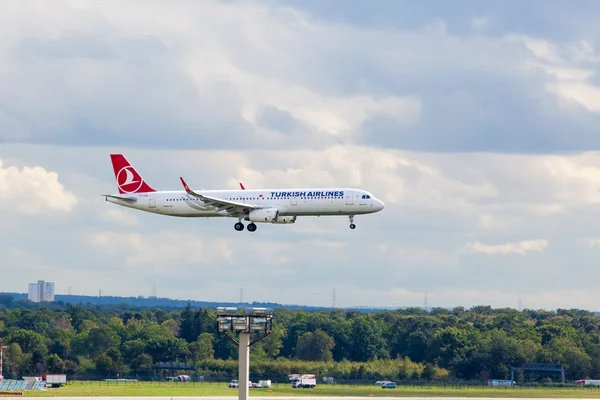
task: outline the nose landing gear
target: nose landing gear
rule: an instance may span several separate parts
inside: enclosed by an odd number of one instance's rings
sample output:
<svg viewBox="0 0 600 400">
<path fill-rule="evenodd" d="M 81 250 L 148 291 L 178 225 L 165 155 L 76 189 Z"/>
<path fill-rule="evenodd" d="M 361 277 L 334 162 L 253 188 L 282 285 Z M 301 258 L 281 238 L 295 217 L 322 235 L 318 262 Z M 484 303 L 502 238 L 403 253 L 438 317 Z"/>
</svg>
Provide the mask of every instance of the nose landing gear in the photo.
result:
<svg viewBox="0 0 600 400">
<path fill-rule="evenodd" d="M 356 227 L 356 225 L 354 223 L 354 215 L 350 215 L 349 217 L 350 223 L 349 227 L 351 228 L 349 229 L 355 229 Z"/>
</svg>

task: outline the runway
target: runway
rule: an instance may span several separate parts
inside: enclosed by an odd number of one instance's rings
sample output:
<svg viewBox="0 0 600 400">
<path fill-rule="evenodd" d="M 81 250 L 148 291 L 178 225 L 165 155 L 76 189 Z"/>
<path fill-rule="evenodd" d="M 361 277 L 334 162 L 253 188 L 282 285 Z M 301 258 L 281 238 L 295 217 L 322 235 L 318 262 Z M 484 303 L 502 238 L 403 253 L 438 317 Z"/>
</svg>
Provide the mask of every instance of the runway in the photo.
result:
<svg viewBox="0 0 600 400">
<path fill-rule="evenodd" d="M 532 400 L 535 398 L 511 397 L 504 398 L 498 397 L 408 397 L 402 396 L 380 397 L 372 396 L 374 397 L 336 396 L 312 396 L 249 396 L 254 400 L 296 400 L 300 399 L 317 400 L 396 400 L 400 399 L 407 400 L 498 400 L 513 400 L 517 399 L 524 400 Z M 78 397 L 65 396 L 63 397 L 59 396 L 55 397 L 50 397 L 55 400 L 156 400 L 237 400 L 239 396 L 117 396 L 113 397 L 105 396 L 84 396 Z M 572 398 L 541 398 L 536 397 L 535 400 L 572 400 Z M 2 396 L 1 398 L 16 397 L 14 396 Z"/>
</svg>

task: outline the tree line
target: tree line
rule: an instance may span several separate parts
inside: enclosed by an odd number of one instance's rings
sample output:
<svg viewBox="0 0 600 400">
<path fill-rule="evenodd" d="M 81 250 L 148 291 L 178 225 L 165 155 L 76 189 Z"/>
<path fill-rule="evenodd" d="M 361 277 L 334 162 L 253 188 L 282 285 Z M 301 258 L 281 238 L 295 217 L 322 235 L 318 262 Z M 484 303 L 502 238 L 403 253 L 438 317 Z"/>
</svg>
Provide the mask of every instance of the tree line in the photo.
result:
<svg viewBox="0 0 600 400">
<path fill-rule="evenodd" d="M 372 312 L 349 311 L 338 309 L 314 312 L 284 309 L 275 309 L 272 334 L 251 347 L 251 378 L 285 381 L 289 373 L 316 373 L 319 377 L 330 376 L 338 380 L 478 380 L 510 378 L 510 367 L 531 363 L 563 364 L 568 380 L 600 378 L 600 318 L 586 310 L 535 310 L 493 309 L 485 305 L 468 309 L 460 307 L 452 309 L 435 308 L 427 311 L 419 308 Z M 152 369 L 160 362 L 190 362 L 205 379 L 231 379 L 237 376 L 237 347 L 216 330 L 216 313 L 214 309 L 186 307 L 182 310 L 147 309 L 139 310 L 102 310 L 70 304 L 63 307 L 17 308 L 0 308 L 0 339 L 7 348 L 4 354 L 4 376 L 16 378 L 44 373 L 67 373 L 72 378 L 91 376 L 106 378 L 120 376 L 144 378 L 171 376 L 189 371 L 168 371 Z M 519 372 L 518 378 L 528 380 L 555 380 L 559 377 Z"/>
</svg>

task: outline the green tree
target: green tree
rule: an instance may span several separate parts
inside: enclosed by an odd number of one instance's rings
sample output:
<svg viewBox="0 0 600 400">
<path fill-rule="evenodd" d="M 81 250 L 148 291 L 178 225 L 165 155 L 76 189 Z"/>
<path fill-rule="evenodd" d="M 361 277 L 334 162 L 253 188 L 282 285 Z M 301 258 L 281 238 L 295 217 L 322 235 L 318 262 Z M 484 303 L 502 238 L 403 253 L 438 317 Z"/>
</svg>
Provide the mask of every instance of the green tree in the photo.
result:
<svg viewBox="0 0 600 400">
<path fill-rule="evenodd" d="M 153 363 L 152 362 L 152 357 L 149 355 L 144 353 L 139 355 L 132 360 L 131 364 L 131 368 L 136 374 L 145 375 L 150 375 L 152 372 Z"/>
<path fill-rule="evenodd" d="M 48 372 L 53 373 L 63 373 L 65 369 L 65 364 L 63 360 L 56 354 L 52 354 L 47 357 L 46 362 L 46 367 Z"/>
<path fill-rule="evenodd" d="M 37 372 L 38 367 L 39 365 L 43 366 L 44 358 L 48 351 L 45 338 L 40 334 L 36 332 L 18 328 L 12 328 L 8 330 L 6 342 L 9 343 L 18 343 L 23 352 L 31 354 L 31 361 L 35 370 L 30 372 Z"/>
<path fill-rule="evenodd" d="M 80 332 L 81 324 L 86 320 L 93 318 L 93 316 L 88 311 L 83 309 L 82 305 L 69 305 L 67 308 L 67 313 L 70 317 L 71 323 L 74 328 L 76 332 Z"/>
<path fill-rule="evenodd" d="M 202 333 L 195 342 L 190 344 L 189 347 L 192 358 L 194 362 L 201 360 L 206 360 L 214 358 L 214 352 L 213 343 L 214 335 L 209 333 Z"/>
<path fill-rule="evenodd" d="M 301 335 L 298 339 L 298 343 L 296 347 L 296 355 L 300 360 L 323 361 L 329 361 L 333 359 L 331 350 L 335 345 L 335 344 L 332 338 L 320 329 L 318 329 L 314 332 L 307 332 Z"/>
<path fill-rule="evenodd" d="M 363 315 L 359 315 L 353 319 L 352 324 L 351 350 L 350 354 L 353 361 L 367 361 L 375 359 L 384 359 L 389 358 L 389 354 L 388 345 L 385 340 L 383 335 L 384 329 L 383 321 L 376 320 L 369 316 Z"/>
<path fill-rule="evenodd" d="M 116 376 L 117 372 L 116 366 L 114 362 L 111 357 L 106 354 L 99 354 L 94 360 L 96 367 L 96 372 L 100 374 L 105 377 L 112 377 Z"/>
<path fill-rule="evenodd" d="M 124 343 L 121 347 L 121 352 L 124 358 L 125 362 L 129 363 L 136 358 L 145 352 L 147 344 L 144 340 L 140 339 L 134 339 L 136 340 L 131 340 Z"/>
<path fill-rule="evenodd" d="M 263 349 L 267 357 L 271 358 L 275 358 L 278 356 L 283 345 L 283 336 L 284 338 L 286 333 L 284 327 L 280 325 L 275 325 L 272 329 L 271 333 L 264 339 L 259 343 Z"/>
<path fill-rule="evenodd" d="M 32 358 L 31 354 L 24 354 L 19 344 L 15 342 L 16 343 L 11 343 L 5 351 L 4 356 L 4 363 L 3 368 L 9 373 L 4 375 L 10 376 L 17 379 L 21 376 L 29 374 L 27 373 L 32 369 L 31 358 Z"/>
<path fill-rule="evenodd" d="M 200 333 L 200 328 L 201 324 L 200 317 L 200 313 L 196 312 L 196 313 L 192 312 L 189 302 L 186 307 L 181 314 L 181 321 L 179 333 L 179 337 L 185 340 L 189 343 L 196 341 Z"/>
<path fill-rule="evenodd" d="M 120 337 L 108 326 L 104 325 L 96 328 L 91 329 L 85 342 L 87 353 L 88 354 L 93 357 L 105 352 L 114 347 L 118 346 L 120 342 Z"/>
</svg>

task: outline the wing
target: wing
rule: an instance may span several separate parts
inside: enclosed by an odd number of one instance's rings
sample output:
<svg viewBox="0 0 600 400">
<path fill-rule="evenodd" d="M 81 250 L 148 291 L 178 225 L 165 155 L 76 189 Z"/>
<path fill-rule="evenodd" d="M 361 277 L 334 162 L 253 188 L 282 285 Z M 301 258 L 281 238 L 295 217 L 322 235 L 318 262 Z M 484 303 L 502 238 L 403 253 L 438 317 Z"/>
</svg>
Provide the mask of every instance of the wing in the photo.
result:
<svg viewBox="0 0 600 400">
<path fill-rule="evenodd" d="M 229 214 L 236 215 L 253 209 L 257 209 L 262 207 L 256 205 L 221 199 L 197 193 L 190 189 L 190 188 L 181 176 L 180 178 L 182 183 L 187 194 L 196 198 L 202 201 L 205 205 L 213 207 L 217 212 L 224 211 L 228 212 Z"/>
</svg>

